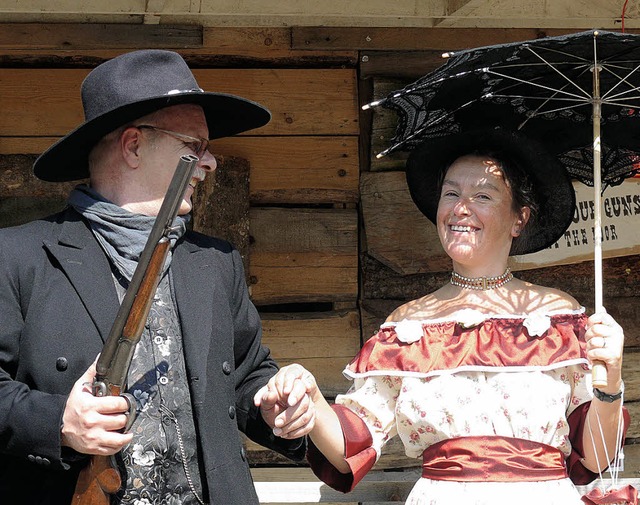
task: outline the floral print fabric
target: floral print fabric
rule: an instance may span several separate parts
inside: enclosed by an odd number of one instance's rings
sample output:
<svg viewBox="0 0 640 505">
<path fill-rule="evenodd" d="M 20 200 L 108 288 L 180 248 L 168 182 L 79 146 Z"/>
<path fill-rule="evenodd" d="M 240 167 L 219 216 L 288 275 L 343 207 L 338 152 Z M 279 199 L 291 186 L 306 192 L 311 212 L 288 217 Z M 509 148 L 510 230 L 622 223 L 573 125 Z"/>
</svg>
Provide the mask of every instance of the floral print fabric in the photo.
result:
<svg viewBox="0 0 640 505">
<path fill-rule="evenodd" d="M 374 376 L 363 379 L 357 379 L 349 393 L 336 397 L 336 403 L 346 406 L 364 420 L 372 433 L 375 449 L 379 453 L 384 443 L 397 434 L 403 443 L 407 457 L 419 457 L 428 446 L 446 439 L 468 436 L 502 436 L 520 438 L 550 445 L 559 449 L 567 456 L 570 452 L 568 415 L 579 405 L 591 399 L 586 380 L 588 371 L 582 364 L 548 371 L 506 372 L 458 372 L 423 378 L 394 376 Z"/>
<path fill-rule="evenodd" d="M 202 494 L 202 483 L 200 477 L 196 448 L 196 434 L 184 360 L 179 320 L 171 294 L 169 276 L 165 274 L 158 287 L 142 337 L 136 348 L 128 376 L 128 392 L 135 397 L 137 405 L 137 416 L 132 428 L 135 437 L 121 452 L 127 474 L 126 485 L 122 491 L 113 497 L 111 505 L 197 505 Z M 189 475 L 190 483 L 185 470 L 185 464 Z"/>
<path fill-rule="evenodd" d="M 419 458 L 429 445 L 452 438 L 474 436 L 497 436 L 514 437 L 546 444 L 558 448 L 567 456 L 571 453 L 567 418 L 578 406 L 592 399 L 590 373 L 585 361 L 576 356 L 577 360 L 542 366 L 500 367 L 462 368 L 433 370 L 427 369 L 405 373 L 400 370 L 373 369 L 366 364 L 358 363 L 364 373 L 353 373 L 348 368 L 344 374 L 354 377 L 354 384 L 347 393 L 336 398 L 336 403 L 351 409 L 365 422 L 373 437 L 373 447 L 379 455 L 385 443 L 398 434 L 408 457 Z M 460 503 L 487 504 L 513 503 L 514 496 L 518 496 L 518 503 L 581 504 L 580 497 L 569 479 L 531 483 L 455 482 L 434 481 L 421 478 L 406 503 L 439 505 Z M 425 342 L 415 338 L 416 323 L 398 324 L 399 349 L 411 349 L 414 354 Z M 529 328 L 536 338 L 544 338 L 551 323 L 549 318 L 542 317 L 528 321 L 520 320 L 518 328 Z M 436 328 L 450 328 L 439 321 L 434 323 L 422 322 L 423 335 L 432 335 Z M 473 328 L 484 321 L 469 321 L 461 327 Z M 502 346 L 514 335 L 502 333 Z M 520 489 L 515 495 L 506 490 L 509 486 Z M 387 363 L 397 363 L 397 358 L 389 354 Z"/>
</svg>

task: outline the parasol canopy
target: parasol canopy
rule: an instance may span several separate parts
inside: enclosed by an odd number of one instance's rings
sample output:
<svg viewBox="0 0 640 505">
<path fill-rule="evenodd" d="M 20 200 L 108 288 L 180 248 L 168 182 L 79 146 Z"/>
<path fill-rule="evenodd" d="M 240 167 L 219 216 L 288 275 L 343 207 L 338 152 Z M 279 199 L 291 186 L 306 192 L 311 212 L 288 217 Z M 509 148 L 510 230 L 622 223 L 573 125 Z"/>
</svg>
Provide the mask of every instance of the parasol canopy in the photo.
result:
<svg viewBox="0 0 640 505">
<path fill-rule="evenodd" d="M 364 107 L 384 106 L 398 113 L 398 127 L 391 146 L 378 156 L 398 150 L 410 150 L 426 139 L 463 131 L 497 127 L 519 131 L 540 141 L 564 161 L 572 176 L 589 185 L 593 185 L 593 133 L 594 119 L 602 125 L 604 132 L 602 147 L 602 181 L 605 186 L 618 184 L 640 168 L 640 133 L 638 119 L 640 115 L 640 36 L 613 32 L 588 31 L 580 33 L 521 42 L 489 46 L 446 54 L 449 58 L 443 66 L 406 87 Z"/>
<path fill-rule="evenodd" d="M 368 108 L 379 106 L 394 110 L 398 116 L 398 126 L 391 147 L 380 153 L 379 157 L 398 150 L 412 150 L 425 140 L 466 131 L 498 127 L 517 131 L 540 142 L 564 164 L 571 176 L 594 188 L 595 212 L 595 310 L 602 310 L 601 193 L 608 185 L 617 185 L 640 170 L 640 36 L 629 34 L 592 30 L 568 35 L 483 47 L 447 54 L 448 60 L 444 65 L 404 88 L 363 107 Z"/>
</svg>

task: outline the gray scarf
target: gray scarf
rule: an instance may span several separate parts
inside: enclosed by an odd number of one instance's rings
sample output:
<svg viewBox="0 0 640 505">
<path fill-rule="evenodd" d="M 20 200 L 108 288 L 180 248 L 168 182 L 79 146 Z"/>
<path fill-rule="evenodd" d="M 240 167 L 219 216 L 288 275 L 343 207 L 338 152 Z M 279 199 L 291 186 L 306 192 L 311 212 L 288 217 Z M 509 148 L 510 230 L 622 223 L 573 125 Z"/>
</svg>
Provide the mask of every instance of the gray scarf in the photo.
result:
<svg viewBox="0 0 640 505">
<path fill-rule="evenodd" d="M 130 282 L 151 230 L 155 221 L 155 217 L 132 213 L 110 202 L 86 185 L 79 185 L 70 194 L 68 203 L 88 221 L 97 240 L 118 271 Z M 173 224 L 173 229 L 169 236 L 171 247 L 165 263 L 163 273 L 167 271 L 170 265 L 171 257 L 171 252 L 177 240 L 185 233 L 190 216 L 177 216 Z"/>
</svg>

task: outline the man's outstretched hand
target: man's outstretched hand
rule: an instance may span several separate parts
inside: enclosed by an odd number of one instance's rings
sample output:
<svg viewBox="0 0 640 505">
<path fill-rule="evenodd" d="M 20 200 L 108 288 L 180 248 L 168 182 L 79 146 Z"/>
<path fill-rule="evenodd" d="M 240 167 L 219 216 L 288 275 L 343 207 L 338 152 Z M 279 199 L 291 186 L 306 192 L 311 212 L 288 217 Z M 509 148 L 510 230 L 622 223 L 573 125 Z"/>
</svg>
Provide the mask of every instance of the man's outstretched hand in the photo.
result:
<svg viewBox="0 0 640 505">
<path fill-rule="evenodd" d="M 275 435 L 287 439 L 299 438 L 309 433 L 315 426 L 316 414 L 314 400 L 321 393 L 312 374 L 299 364 L 292 364 L 279 370 L 264 387 L 259 390 L 254 397 L 254 404 L 260 408 L 264 420 L 272 428 Z"/>
</svg>

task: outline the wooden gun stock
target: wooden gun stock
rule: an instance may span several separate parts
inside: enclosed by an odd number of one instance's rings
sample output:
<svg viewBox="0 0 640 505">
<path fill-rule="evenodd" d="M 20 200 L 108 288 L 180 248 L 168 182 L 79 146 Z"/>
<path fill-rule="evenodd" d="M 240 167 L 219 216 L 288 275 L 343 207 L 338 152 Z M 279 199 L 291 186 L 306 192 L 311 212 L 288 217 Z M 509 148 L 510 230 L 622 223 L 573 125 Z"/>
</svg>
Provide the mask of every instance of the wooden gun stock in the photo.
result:
<svg viewBox="0 0 640 505">
<path fill-rule="evenodd" d="M 190 155 L 181 157 L 137 266 L 122 302 L 108 337 L 96 364 L 96 374 L 92 387 L 94 396 L 124 396 L 129 404 L 128 422 L 124 432 L 130 428 L 135 416 L 135 400 L 129 395 L 125 393 L 127 376 L 136 346 L 141 338 L 170 247 L 169 234 L 199 158 Z M 123 475 L 117 464 L 115 456 L 99 456 L 95 455 L 90 458 L 89 464 L 81 470 L 75 490 L 71 505 L 110 505 L 110 497 L 122 487 Z"/>
</svg>

